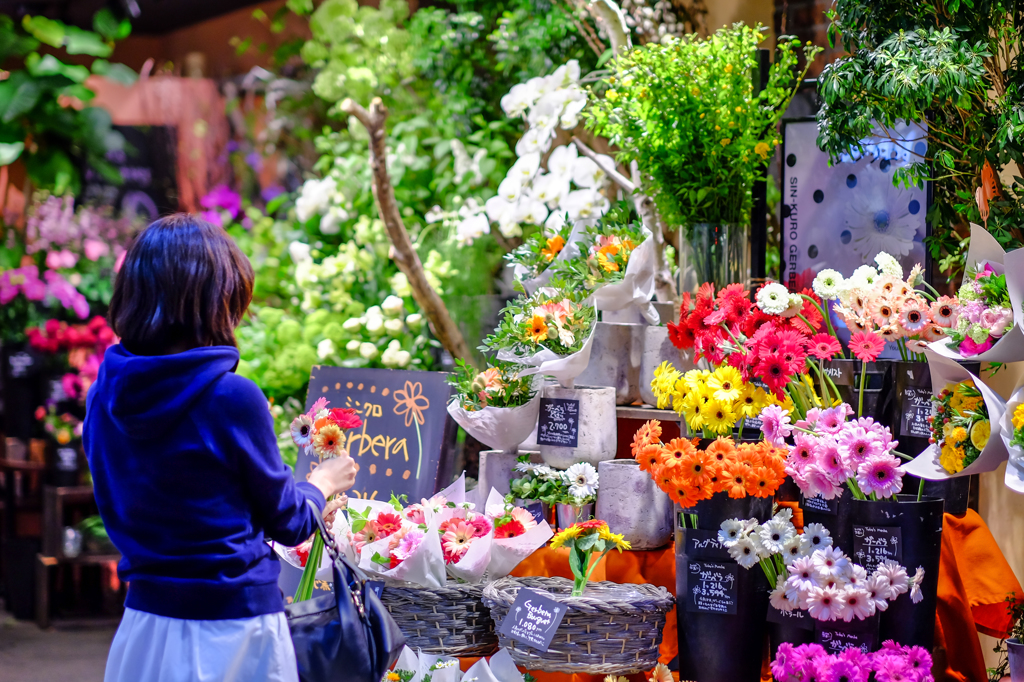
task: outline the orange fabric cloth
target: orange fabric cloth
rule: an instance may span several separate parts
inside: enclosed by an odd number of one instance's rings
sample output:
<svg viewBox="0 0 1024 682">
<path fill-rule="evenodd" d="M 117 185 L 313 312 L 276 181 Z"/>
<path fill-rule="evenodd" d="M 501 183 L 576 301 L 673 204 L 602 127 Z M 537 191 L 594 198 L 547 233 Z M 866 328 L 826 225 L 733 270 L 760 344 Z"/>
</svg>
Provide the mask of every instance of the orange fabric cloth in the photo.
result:
<svg viewBox="0 0 1024 682">
<path fill-rule="evenodd" d="M 986 682 L 985 666 L 977 632 L 998 636 L 1008 628 L 1005 599 L 1009 593 L 1024 594 L 1021 587 L 984 522 L 976 512 L 970 511 L 963 517 L 945 516 L 938 583 L 938 604 L 936 622 L 936 659 L 944 663 L 947 680 L 959 682 Z M 609 580 L 622 583 L 651 583 L 675 592 L 675 561 L 674 546 L 657 550 L 608 553 L 594 570 L 592 581 Z M 568 564 L 568 550 L 543 547 L 524 561 L 512 572 L 514 576 L 558 576 L 572 579 Z M 662 641 L 660 660 L 668 664 L 678 653 L 676 612 L 668 613 Z M 603 676 L 533 672 L 539 682 L 603 682 Z M 478 659 L 461 660 L 463 671 Z M 643 675 L 630 676 L 631 682 L 641 682 Z"/>
</svg>

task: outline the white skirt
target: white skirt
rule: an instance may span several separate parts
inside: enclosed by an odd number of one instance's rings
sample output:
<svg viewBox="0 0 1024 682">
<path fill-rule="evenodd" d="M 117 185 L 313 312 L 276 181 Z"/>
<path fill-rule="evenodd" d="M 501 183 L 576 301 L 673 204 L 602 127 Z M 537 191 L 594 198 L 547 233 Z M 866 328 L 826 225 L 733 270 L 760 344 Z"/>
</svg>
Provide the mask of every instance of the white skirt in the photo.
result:
<svg viewBox="0 0 1024 682">
<path fill-rule="evenodd" d="M 164 617 L 127 608 L 113 641 L 108 657 L 104 682 L 298 682 L 297 664 L 292 642 L 284 613 L 274 613 L 252 618 L 224 620 L 187 620 Z"/>
</svg>

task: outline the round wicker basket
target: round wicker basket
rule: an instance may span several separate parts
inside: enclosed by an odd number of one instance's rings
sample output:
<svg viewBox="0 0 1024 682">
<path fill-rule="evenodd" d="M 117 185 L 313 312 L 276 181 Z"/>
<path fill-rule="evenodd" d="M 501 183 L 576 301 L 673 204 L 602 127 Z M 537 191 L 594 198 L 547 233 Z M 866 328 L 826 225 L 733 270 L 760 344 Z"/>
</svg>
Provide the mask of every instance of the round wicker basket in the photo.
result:
<svg viewBox="0 0 1024 682">
<path fill-rule="evenodd" d="M 486 656 L 498 651 L 498 641 L 490 612 L 481 601 L 483 584 L 460 584 L 450 580 L 445 587 L 438 589 L 411 587 L 384 587 L 381 600 L 406 638 L 409 648 L 427 653 L 451 656 Z"/>
<path fill-rule="evenodd" d="M 604 674 L 625 674 L 648 671 L 657 664 L 666 615 L 675 605 L 675 599 L 665 588 L 647 584 L 621 584 L 610 582 L 589 582 L 583 596 L 571 597 L 572 581 L 556 577 L 506 577 L 487 585 L 483 592 L 483 603 L 489 607 L 495 622 L 501 622 L 514 602 L 520 588 L 539 590 L 568 608 L 546 653 L 499 635 L 500 645 L 509 649 L 515 663 L 528 669 L 549 672 Z"/>
</svg>

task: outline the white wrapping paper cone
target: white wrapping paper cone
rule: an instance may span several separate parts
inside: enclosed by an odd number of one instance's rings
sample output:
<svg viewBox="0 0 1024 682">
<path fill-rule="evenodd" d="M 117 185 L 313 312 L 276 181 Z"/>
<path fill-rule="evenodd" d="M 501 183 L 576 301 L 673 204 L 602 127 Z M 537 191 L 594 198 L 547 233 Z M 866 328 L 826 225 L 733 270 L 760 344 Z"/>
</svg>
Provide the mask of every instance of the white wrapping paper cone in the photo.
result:
<svg viewBox="0 0 1024 682">
<path fill-rule="evenodd" d="M 498 356 L 501 360 L 520 362 L 531 367 L 521 372 L 520 376 L 528 376 L 539 374 L 553 377 L 565 388 L 572 388 L 576 377 L 584 371 L 589 363 L 593 342 L 595 324 L 582 348 L 577 352 L 567 356 L 560 356 L 548 349 L 544 348 L 528 358 L 521 358 L 507 351 L 499 351 Z"/>
<path fill-rule="evenodd" d="M 974 375 L 954 361 L 929 350 L 925 352 L 931 374 L 933 396 L 937 396 L 947 385 L 971 379 L 982 394 L 989 416 L 991 431 L 988 442 L 977 459 L 972 463 L 956 474 L 950 474 L 940 465 L 940 446 L 936 443 L 930 445 L 914 459 L 901 467 L 902 471 L 927 480 L 941 480 L 991 471 L 995 470 L 1008 456 L 1006 445 L 1001 437 L 1003 416 L 1006 409 L 1006 403 L 990 388 Z"/>
<path fill-rule="evenodd" d="M 364 547 L 360 558 L 359 567 L 367 572 L 384 578 L 386 584 L 396 584 L 409 583 L 428 588 L 440 588 L 447 583 L 445 567 L 440 545 L 440 539 L 435 527 L 428 527 L 421 543 L 412 554 L 394 569 L 387 569 L 382 565 L 372 561 L 373 554 L 388 555 L 390 538 L 384 538 Z"/>
<path fill-rule="evenodd" d="M 429 674 L 431 677 L 431 682 L 458 682 L 462 679 L 462 675 L 457 658 L 427 653 L 421 653 L 419 657 L 421 673 L 424 677 Z M 445 663 L 450 665 L 440 668 L 431 672 L 429 669 L 438 663 Z"/>
<path fill-rule="evenodd" d="M 983 362 L 1014 362 L 1024 360 L 1024 331 L 1022 331 L 1022 318 L 1021 305 L 1024 298 L 1024 270 L 1024 249 L 1019 249 L 1007 254 L 987 230 L 982 227 L 971 223 L 971 240 L 966 261 L 968 268 L 989 262 L 996 274 L 1005 274 L 1008 293 L 1010 298 L 1014 317 L 1014 327 L 997 341 L 989 350 L 975 355 L 963 356 L 950 346 L 952 339 L 944 338 L 929 344 L 929 349 L 942 356 L 955 360 L 963 360 Z"/>
<path fill-rule="evenodd" d="M 512 450 L 527 439 L 536 425 L 539 413 L 540 394 L 538 390 L 533 398 L 524 405 L 509 408 L 488 406 L 476 411 L 466 411 L 456 400 L 448 404 L 448 414 L 475 439 L 497 450 Z"/>
<path fill-rule="evenodd" d="M 553 531 L 545 520 L 539 524 L 528 530 L 522 535 L 514 538 L 494 539 L 490 549 L 490 561 L 486 569 L 486 580 L 489 582 L 506 576 L 520 563 L 548 541 L 553 535 Z M 493 487 L 488 496 L 485 508 L 490 516 L 500 516 L 504 510 L 504 498 Z"/>
<path fill-rule="evenodd" d="M 614 312 L 622 310 L 630 306 L 636 306 L 651 325 L 659 324 L 660 318 L 655 308 L 651 303 L 655 289 L 655 243 L 652 235 L 645 229 L 645 239 L 632 253 L 621 281 L 598 287 L 587 301 L 596 304 L 597 310 Z"/>
<path fill-rule="evenodd" d="M 492 673 L 499 682 L 524 682 L 524 676 L 520 673 L 511 656 L 510 652 L 506 649 L 502 648 L 489 659 L 489 666 Z"/>
<path fill-rule="evenodd" d="M 1007 403 L 1005 412 L 1002 419 L 1000 435 L 1008 453 L 1008 458 L 1004 481 L 1007 486 L 1016 492 L 1024 494 L 1024 448 L 1010 443 L 1013 438 L 1014 430 L 1012 422 L 1013 414 L 1017 407 L 1024 402 L 1024 385 L 1020 385 L 1015 389 Z"/>
<path fill-rule="evenodd" d="M 499 682 L 491 670 L 486 658 L 481 658 L 464 674 L 462 678 L 464 682 Z"/>
</svg>

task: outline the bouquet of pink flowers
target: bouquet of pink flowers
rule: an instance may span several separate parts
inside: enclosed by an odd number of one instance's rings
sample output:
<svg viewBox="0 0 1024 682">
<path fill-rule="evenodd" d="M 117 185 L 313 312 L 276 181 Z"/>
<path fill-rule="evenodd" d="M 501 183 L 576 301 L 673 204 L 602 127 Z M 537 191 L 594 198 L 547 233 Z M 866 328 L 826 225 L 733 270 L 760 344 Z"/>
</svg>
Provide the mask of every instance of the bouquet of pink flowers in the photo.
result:
<svg viewBox="0 0 1024 682">
<path fill-rule="evenodd" d="M 958 302 L 953 306 L 952 327 L 949 331 L 949 346 L 965 358 L 983 353 L 991 348 L 1014 326 L 1013 311 L 1004 273 L 997 273 L 992 263 L 986 262 L 974 268 L 970 268 L 965 272 L 962 284 L 958 292 Z"/>
<path fill-rule="evenodd" d="M 807 682 L 811 680 L 845 680 L 849 682 L 868 682 L 873 673 L 875 682 L 935 682 L 931 673 L 932 659 L 928 651 L 919 646 L 907 647 L 888 639 L 877 652 L 867 653 L 856 647 L 849 648 L 837 655 L 827 653 L 823 647 L 817 644 L 803 644 L 795 647 L 789 643 L 782 643 L 776 652 L 771 671 L 776 682 Z"/>
<path fill-rule="evenodd" d="M 767 406 L 760 414 L 764 438 L 778 447 L 787 447 L 789 451 L 786 470 L 806 497 L 820 496 L 825 499 L 832 499 L 841 494 L 845 484 L 856 499 L 876 499 L 893 497 L 902 490 L 901 460 L 895 454 L 898 441 L 893 440 L 890 430 L 869 417 L 847 421 L 854 413 L 850 406 L 844 403 L 835 407 L 809 410 L 805 419 L 792 423 L 787 412 L 778 406 Z M 785 440 L 791 436 L 794 444 L 788 445 Z"/>
</svg>

